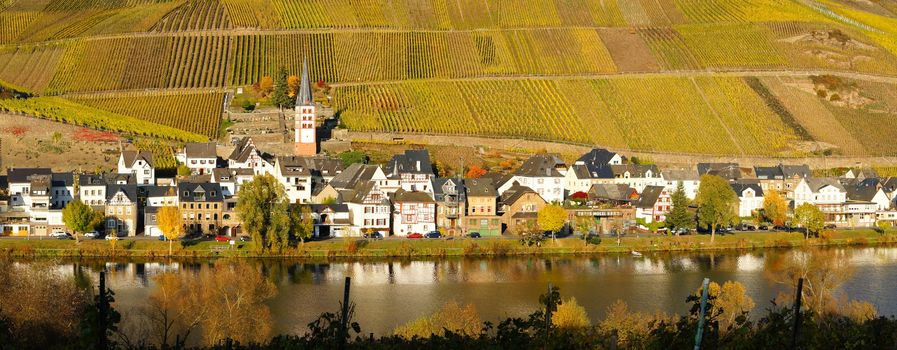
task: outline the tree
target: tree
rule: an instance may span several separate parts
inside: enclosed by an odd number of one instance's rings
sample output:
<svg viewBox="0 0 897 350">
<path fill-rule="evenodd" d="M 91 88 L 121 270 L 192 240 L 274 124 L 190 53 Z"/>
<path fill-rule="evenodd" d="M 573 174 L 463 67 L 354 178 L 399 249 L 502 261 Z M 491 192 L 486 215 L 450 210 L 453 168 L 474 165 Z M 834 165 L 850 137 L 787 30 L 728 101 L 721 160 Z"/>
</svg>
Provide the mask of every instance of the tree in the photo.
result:
<svg viewBox="0 0 897 350">
<path fill-rule="evenodd" d="M 467 305 L 463 307 L 455 302 L 448 302 L 438 311 L 431 315 L 422 317 L 400 326 L 395 329 L 393 333 L 398 336 L 407 339 L 418 337 L 428 338 L 432 335 L 444 336 L 447 331 L 457 334 L 470 337 L 474 337 L 479 334 L 481 321 L 477 312 L 473 305 Z"/>
<path fill-rule="evenodd" d="M 685 193 L 683 185 L 680 181 L 676 190 L 672 193 L 671 198 L 672 205 L 670 210 L 666 216 L 666 226 L 675 231 L 681 228 L 691 228 L 694 224 L 694 220 L 693 215 L 688 211 L 689 200 Z M 678 230 L 676 234 L 678 235 Z"/>
<path fill-rule="evenodd" d="M 257 94 L 261 97 L 265 97 L 269 95 L 274 89 L 274 80 L 269 76 L 263 76 L 257 83 L 253 85 L 253 87 Z"/>
<path fill-rule="evenodd" d="M 746 294 L 744 286 L 740 282 L 734 281 L 727 281 L 721 285 L 715 282 L 711 282 L 708 287 L 708 295 L 713 298 L 713 304 L 720 330 L 725 331 L 732 325 L 736 324 L 736 319 L 740 316 L 748 314 L 755 306 L 754 300 Z M 699 296 L 701 292 L 700 287 L 697 292 Z"/>
<path fill-rule="evenodd" d="M 251 234 L 253 244 L 256 250 L 260 252 L 271 249 L 282 250 L 288 243 L 288 236 L 290 228 L 290 219 L 288 214 L 289 202 L 282 184 L 270 174 L 256 176 L 250 181 L 242 185 L 239 191 L 236 210 L 242 222 L 242 227 Z"/>
<path fill-rule="evenodd" d="M 179 164 L 177 167 L 177 175 L 183 177 L 191 176 L 192 172 L 189 167 L 183 164 Z"/>
<path fill-rule="evenodd" d="M 63 221 L 68 228 L 72 230 L 76 240 L 79 240 L 79 235 L 93 229 L 95 225 L 95 214 L 93 209 L 89 206 L 85 204 L 80 200 L 75 200 L 68 203 L 62 211 Z"/>
<path fill-rule="evenodd" d="M 787 217 L 787 204 L 785 200 L 778 191 L 770 190 L 765 193 L 763 208 L 764 216 L 776 226 L 783 226 Z"/>
<path fill-rule="evenodd" d="M 156 218 L 157 224 L 162 233 L 169 243 L 169 255 L 172 255 L 172 245 L 173 241 L 181 236 L 184 230 L 183 226 L 182 217 L 179 209 L 175 206 L 163 206 L 157 211 Z"/>
<path fill-rule="evenodd" d="M 289 96 L 289 88 L 288 75 L 285 68 L 281 65 L 278 69 L 273 93 L 271 99 L 273 105 L 284 108 L 291 109 L 295 107 L 295 100 Z"/>
<path fill-rule="evenodd" d="M 287 79 L 287 84 L 289 89 L 288 96 L 293 99 L 295 99 L 301 84 L 300 78 L 298 76 L 294 75 L 289 75 Z"/>
<path fill-rule="evenodd" d="M 290 232 L 292 236 L 299 238 L 302 244 L 313 235 L 314 228 L 314 219 L 309 205 L 299 205 L 290 207 Z"/>
<path fill-rule="evenodd" d="M 818 207 L 810 203 L 804 203 L 794 209 L 794 219 L 798 226 L 805 229 L 805 238 L 809 238 L 809 234 L 817 235 L 824 228 L 825 220 L 824 215 Z"/>
<path fill-rule="evenodd" d="M 573 296 L 559 305 L 556 312 L 552 316 L 552 323 L 555 327 L 563 329 L 570 329 L 585 328 L 590 326 L 591 322 L 584 308 L 578 304 L 577 300 Z"/>
<path fill-rule="evenodd" d="M 538 211 L 537 222 L 540 229 L 542 230 L 551 232 L 553 237 L 554 237 L 556 233 L 563 229 L 567 219 L 567 214 L 562 206 L 555 204 L 549 204 Z"/>
<path fill-rule="evenodd" d="M 726 180 L 720 177 L 712 175 L 705 175 L 700 178 L 700 185 L 695 200 L 698 206 L 698 213 L 700 222 L 711 230 L 711 243 L 713 243 L 715 238 L 715 231 L 717 226 L 732 224 L 737 217 L 736 206 L 738 202 L 738 197 Z"/>
<path fill-rule="evenodd" d="M 474 165 L 469 168 L 469 169 L 466 174 L 466 178 L 475 179 L 479 178 L 488 173 L 487 172 L 487 171 L 479 166 L 480 165 Z"/>
<path fill-rule="evenodd" d="M 368 164 L 369 158 L 364 152 L 358 151 L 348 151 L 339 154 L 338 156 L 342 162 L 345 167 L 358 163 L 363 164 Z"/>
<path fill-rule="evenodd" d="M 57 144 L 62 140 L 63 136 L 60 132 L 54 132 L 51 136 L 51 138 L 54 144 Z"/>
</svg>

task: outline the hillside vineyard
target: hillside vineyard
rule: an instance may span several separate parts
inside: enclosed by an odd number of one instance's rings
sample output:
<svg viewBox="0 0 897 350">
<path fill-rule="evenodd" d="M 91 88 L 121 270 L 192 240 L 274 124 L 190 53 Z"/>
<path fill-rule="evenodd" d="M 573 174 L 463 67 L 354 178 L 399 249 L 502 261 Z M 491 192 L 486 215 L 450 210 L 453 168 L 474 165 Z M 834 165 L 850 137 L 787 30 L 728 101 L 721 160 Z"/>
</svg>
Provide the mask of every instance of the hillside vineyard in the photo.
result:
<svg viewBox="0 0 897 350">
<path fill-rule="evenodd" d="M 797 157 L 821 146 L 841 155 L 895 155 L 897 148 L 881 141 L 897 138 L 897 13 L 897 2 L 890 0 L 864 4 L 822 0 L 591 0 L 571 1 L 317 0 L 0 0 L 0 86 L 38 96 L 26 102 L 0 98 L 0 109 L 139 135 L 155 135 L 154 125 L 179 129 L 165 138 L 184 140 L 217 137 L 226 91 L 252 86 L 281 67 L 294 76 L 307 58 L 312 80 L 330 84 L 332 105 L 350 130 L 518 137 L 648 151 Z M 817 76 L 838 76 L 843 85 L 818 84 Z M 140 121 L 119 126 L 121 117 Z"/>
</svg>

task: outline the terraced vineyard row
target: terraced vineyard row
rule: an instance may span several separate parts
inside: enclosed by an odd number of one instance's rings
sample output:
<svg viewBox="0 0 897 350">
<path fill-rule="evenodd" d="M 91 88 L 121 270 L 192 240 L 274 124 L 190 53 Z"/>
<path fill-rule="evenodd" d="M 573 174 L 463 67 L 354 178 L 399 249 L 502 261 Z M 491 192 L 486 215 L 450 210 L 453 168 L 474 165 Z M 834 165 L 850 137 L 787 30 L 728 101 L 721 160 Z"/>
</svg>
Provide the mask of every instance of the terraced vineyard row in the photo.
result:
<svg viewBox="0 0 897 350">
<path fill-rule="evenodd" d="M 152 30 L 162 32 L 192 30 L 207 30 L 226 29 L 230 28 L 230 21 L 227 14 L 226 9 L 222 4 L 215 0 L 196 0 L 194 1 L 185 2 L 169 13 L 154 25 Z"/>
<path fill-rule="evenodd" d="M 222 92 L 198 92 L 142 93 L 138 92 L 121 94 L 102 94 L 71 97 L 73 101 L 100 109 L 134 117 L 154 123 L 164 125 L 213 138 L 217 136 L 224 96 Z"/>
<path fill-rule="evenodd" d="M 166 126 L 149 122 L 136 118 L 91 107 L 58 97 L 36 97 L 25 99 L 0 99 L 0 112 L 19 113 L 37 117 L 95 129 L 126 133 L 128 134 L 186 141 L 198 141 L 207 140 L 207 137 Z"/>
<path fill-rule="evenodd" d="M 348 128 L 360 130 L 458 134 L 497 135 L 604 145 L 642 150 L 675 151 L 714 154 L 736 154 L 773 155 L 788 151 L 789 142 L 799 138 L 740 78 L 717 78 L 695 81 L 688 78 L 662 77 L 548 81 L 528 79 L 426 83 L 416 82 L 370 86 L 349 86 L 337 88 L 334 96 L 335 108 L 344 111 L 342 117 Z"/>
</svg>

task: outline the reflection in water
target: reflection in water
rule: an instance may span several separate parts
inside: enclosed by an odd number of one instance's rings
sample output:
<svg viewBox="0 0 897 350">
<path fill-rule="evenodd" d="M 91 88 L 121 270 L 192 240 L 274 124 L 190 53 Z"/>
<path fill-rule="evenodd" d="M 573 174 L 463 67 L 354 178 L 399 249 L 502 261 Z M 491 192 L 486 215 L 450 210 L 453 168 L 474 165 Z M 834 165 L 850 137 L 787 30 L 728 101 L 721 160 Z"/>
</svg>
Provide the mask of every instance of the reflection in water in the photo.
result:
<svg viewBox="0 0 897 350">
<path fill-rule="evenodd" d="M 525 316 L 538 308 L 538 297 L 549 283 L 559 286 L 562 296 L 576 298 L 593 320 L 600 319 L 609 305 L 620 298 L 633 310 L 651 313 L 657 310 L 681 314 L 687 311 L 686 296 L 695 291 L 705 276 L 720 283 L 729 280 L 741 282 L 760 310 L 779 294 L 791 288 L 767 277 L 764 268 L 771 262 L 792 253 L 785 251 L 759 251 L 738 254 L 651 254 L 642 258 L 620 255 L 539 258 L 473 259 L 315 263 L 268 260 L 251 261 L 278 289 L 276 296 L 268 302 L 274 321 L 274 333 L 303 333 L 308 323 L 325 311 L 336 311 L 341 297 L 344 277 L 352 277 L 352 299 L 357 303 L 356 316 L 364 331 L 382 334 L 422 315 L 432 313 L 449 301 L 475 305 L 483 319 L 493 321 L 512 316 Z M 835 249 L 834 257 L 851 265 L 855 273 L 840 289 L 852 298 L 872 302 L 883 315 L 897 314 L 897 304 L 888 293 L 897 280 L 897 248 Z M 210 261 L 186 261 L 167 263 L 98 263 L 78 261 L 94 274 L 105 267 L 111 271 L 109 285 L 115 290 L 118 309 L 134 308 L 144 303 L 156 287 L 153 276 L 169 271 L 192 275 L 215 264 Z"/>
</svg>

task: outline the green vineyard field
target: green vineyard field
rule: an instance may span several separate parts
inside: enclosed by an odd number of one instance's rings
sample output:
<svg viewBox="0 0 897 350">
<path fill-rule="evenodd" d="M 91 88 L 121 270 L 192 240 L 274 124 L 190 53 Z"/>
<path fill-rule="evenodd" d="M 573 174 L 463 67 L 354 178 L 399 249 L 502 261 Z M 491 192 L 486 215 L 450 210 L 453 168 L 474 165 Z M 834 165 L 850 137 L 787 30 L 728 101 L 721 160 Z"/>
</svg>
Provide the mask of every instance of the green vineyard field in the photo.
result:
<svg viewBox="0 0 897 350">
<path fill-rule="evenodd" d="M 789 152 L 789 142 L 800 139 L 740 78 L 700 78 L 659 77 L 653 78 L 579 79 L 544 80 L 535 79 L 426 83 L 415 82 L 370 86 L 337 87 L 334 97 L 336 109 L 341 110 L 343 120 L 348 127 L 356 130 L 519 137 L 541 140 L 558 140 L 576 143 L 599 144 L 636 150 L 678 151 L 711 154 L 777 155 Z"/>
</svg>

